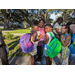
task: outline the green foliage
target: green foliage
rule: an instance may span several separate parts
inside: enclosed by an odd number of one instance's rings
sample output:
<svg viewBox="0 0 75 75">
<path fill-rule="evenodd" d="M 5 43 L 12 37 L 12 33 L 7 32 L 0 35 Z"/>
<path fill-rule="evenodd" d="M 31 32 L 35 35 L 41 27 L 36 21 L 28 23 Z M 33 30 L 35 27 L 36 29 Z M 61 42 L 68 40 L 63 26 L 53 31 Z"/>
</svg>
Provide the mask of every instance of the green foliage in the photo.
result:
<svg viewBox="0 0 75 75">
<path fill-rule="evenodd" d="M 14 39 L 9 41 L 10 40 L 5 40 L 5 43 L 8 45 L 9 51 L 8 57 L 9 55 L 10 57 L 13 56 L 25 56 L 25 55 L 24 51 L 23 53 L 19 46 L 20 36 L 14 36 Z"/>
<path fill-rule="evenodd" d="M 3 37 L 5 39 L 12 40 L 14 38 L 14 34 L 9 33 L 11 32 L 6 32 L 5 36 L 4 34 Z"/>
</svg>

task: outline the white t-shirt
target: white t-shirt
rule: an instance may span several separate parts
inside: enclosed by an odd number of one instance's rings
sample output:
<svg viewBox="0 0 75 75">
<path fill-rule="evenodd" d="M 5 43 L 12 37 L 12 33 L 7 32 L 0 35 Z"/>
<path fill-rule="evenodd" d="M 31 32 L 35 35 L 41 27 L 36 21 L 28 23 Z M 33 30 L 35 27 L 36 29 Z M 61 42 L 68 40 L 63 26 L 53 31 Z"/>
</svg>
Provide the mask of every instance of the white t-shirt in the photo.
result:
<svg viewBox="0 0 75 75">
<path fill-rule="evenodd" d="M 53 28 L 54 29 L 54 33 L 58 34 L 55 29 L 55 28 L 59 28 L 60 33 L 61 31 L 62 26 L 60 25 L 56 22 Z"/>
<path fill-rule="evenodd" d="M 52 38 L 49 32 L 47 33 L 45 33 L 49 36 L 49 40 L 47 44 L 48 46 Z M 54 36 L 53 32 L 51 32 L 52 34 L 52 36 Z"/>
</svg>

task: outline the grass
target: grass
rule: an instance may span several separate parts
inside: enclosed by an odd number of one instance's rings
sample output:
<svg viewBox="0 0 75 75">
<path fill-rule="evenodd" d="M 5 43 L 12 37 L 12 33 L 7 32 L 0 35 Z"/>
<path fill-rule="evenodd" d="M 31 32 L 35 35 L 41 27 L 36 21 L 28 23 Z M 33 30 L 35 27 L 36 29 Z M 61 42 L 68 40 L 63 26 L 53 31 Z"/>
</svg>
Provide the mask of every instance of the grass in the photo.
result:
<svg viewBox="0 0 75 75">
<path fill-rule="evenodd" d="M 19 44 L 20 36 L 16 36 L 15 35 L 14 40 L 4 40 L 5 42 L 8 46 L 9 50 L 9 54 L 8 55 L 9 57 L 14 56 L 25 56 L 25 53 L 23 53 L 19 46 Z M 28 53 L 27 55 L 29 55 Z"/>
<path fill-rule="evenodd" d="M 4 39 L 5 43 L 8 45 L 9 51 L 8 57 L 9 55 L 9 57 L 14 56 L 25 56 L 25 53 L 23 53 L 19 46 L 20 36 L 14 36 L 14 38 L 15 39 L 11 40 Z M 20 29 L 12 31 L 11 33 L 30 33 L 31 30 L 28 28 L 26 29 Z M 28 54 L 27 54 L 28 56 L 30 55 Z M 4 30 L 4 29 L 3 28 L 3 30 Z"/>
<path fill-rule="evenodd" d="M 10 33 L 30 33 L 32 31 L 29 29 L 18 29 L 20 30 L 15 30 Z"/>
</svg>

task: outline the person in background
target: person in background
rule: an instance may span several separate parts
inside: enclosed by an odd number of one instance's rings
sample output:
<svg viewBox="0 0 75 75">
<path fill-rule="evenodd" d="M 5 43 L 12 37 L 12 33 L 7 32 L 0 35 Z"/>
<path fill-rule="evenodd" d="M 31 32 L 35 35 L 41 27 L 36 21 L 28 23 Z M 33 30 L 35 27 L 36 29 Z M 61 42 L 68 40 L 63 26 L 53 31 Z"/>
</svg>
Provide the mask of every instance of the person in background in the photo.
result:
<svg viewBox="0 0 75 75">
<path fill-rule="evenodd" d="M 9 65 L 8 60 L 6 48 L 6 45 L 3 39 L 2 35 L 2 31 L 0 29 L 0 56 L 2 63 L 2 65 Z"/>
<path fill-rule="evenodd" d="M 54 29 L 53 33 L 54 32 L 56 37 L 60 39 L 61 33 L 62 35 L 61 30 L 62 26 L 60 25 L 63 21 L 63 18 L 61 17 L 59 17 L 56 21 L 53 28 Z"/>
<path fill-rule="evenodd" d="M 44 44 L 42 41 L 43 39 L 44 41 L 45 33 L 44 26 L 45 22 L 42 18 L 40 21 L 39 19 L 39 26 L 40 36 L 38 36 L 38 39 L 40 39 L 38 44 L 37 49 L 38 59 L 38 63 L 41 63 L 42 56 Z"/>
<path fill-rule="evenodd" d="M 62 54 L 62 65 L 68 65 L 69 58 L 70 52 L 69 48 L 68 48 L 71 43 L 71 37 L 69 33 L 70 33 L 70 29 L 68 25 L 63 25 L 62 27 L 62 31 L 63 35 L 61 35 L 61 39 L 62 47 L 62 52 L 61 50 Z"/>
</svg>

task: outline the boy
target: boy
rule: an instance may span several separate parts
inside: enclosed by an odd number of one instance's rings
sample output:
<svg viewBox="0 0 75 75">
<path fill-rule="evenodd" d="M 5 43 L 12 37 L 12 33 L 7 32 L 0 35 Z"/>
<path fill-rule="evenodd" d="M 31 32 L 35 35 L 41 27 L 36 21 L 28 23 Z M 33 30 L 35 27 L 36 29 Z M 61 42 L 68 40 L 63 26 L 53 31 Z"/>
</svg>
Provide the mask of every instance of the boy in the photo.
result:
<svg viewBox="0 0 75 75">
<path fill-rule="evenodd" d="M 46 24 L 45 27 L 46 37 L 44 41 L 43 42 L 45 43 L 44 48 L 44 55 L 46 58 L 46 65 L 51 65 L 52 63 L 52 58 L 50 58 L 47 54 L 47 52 L 48 46 L 52 38 L 49 32 L 51 32 L 52 34 L 52 36 L 54 36 L 53 32 L 52 31 L 52 26 L 50 24 Z"/>
</svg>

